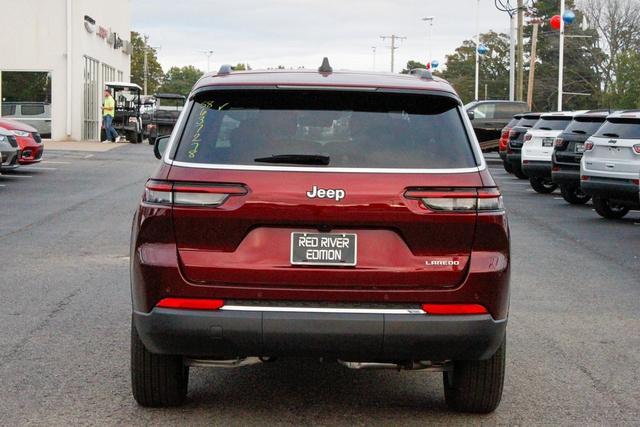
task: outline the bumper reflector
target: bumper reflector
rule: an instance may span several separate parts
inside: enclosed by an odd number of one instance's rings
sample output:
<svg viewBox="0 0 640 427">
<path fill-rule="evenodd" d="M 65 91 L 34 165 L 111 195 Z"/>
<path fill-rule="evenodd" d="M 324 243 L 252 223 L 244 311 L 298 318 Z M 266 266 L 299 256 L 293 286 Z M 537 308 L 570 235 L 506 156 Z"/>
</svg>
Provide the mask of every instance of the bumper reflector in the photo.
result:
<svg viewBox="0 0 640 427">
<path fill-rule="evenodd" d="M 488 312 L 484 306 L 477 304 L 423 304 L 422 309 L 429 315 L 464 315 L 487 314 Z"/>
<path fill-rule="evenodd" d="M 156 306 L 160 308 L 184 309 L 197 310 L 217 310 L 224 306 L 224 300 L 201 299 L 181 298 L 165 298 L 160 300 Z"/>
</svg>

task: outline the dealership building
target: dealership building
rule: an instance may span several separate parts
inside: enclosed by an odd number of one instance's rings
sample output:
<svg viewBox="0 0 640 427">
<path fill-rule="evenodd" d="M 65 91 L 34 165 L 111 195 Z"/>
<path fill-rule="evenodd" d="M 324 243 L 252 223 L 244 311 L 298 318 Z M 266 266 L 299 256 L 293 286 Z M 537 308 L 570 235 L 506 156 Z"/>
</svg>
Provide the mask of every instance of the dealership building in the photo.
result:
<svg viewBox="0 0 640 427">
<path fill-rule="evenodd" d="M 111 81 L 129 82 L 132 47 L 130 41 L 130 0 L 21 0 L 11 2 L 11 7 L 2 8 L 3 23 L 0 27 L 0 115 L 19 120 L 35 126 L 45 138 L 49 136 L 54 140 L 99 140 L 104 82 Z"/>
</svg>

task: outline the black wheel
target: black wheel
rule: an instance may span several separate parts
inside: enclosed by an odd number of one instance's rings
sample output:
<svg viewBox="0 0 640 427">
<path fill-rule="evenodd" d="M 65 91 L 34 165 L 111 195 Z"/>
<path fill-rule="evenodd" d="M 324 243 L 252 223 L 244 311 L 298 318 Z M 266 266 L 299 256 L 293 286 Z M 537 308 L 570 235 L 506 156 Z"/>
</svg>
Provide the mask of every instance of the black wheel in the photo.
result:
<svg viewBox="0 0 640 427">
<path fill-rule="evenodd" d="M 522 170 L 521 166 L 519 165 L 513 165 L 512 163 L 512 166 L 513 172 L 516 177 L 520 179 L 528 179 L 528 177 Z"/>
<path fill-rule="evenodd" d="M 513 173 L 513 168 L 511 163 L 507 161 L 503 161 L 503 166 L 505 171 L 509 173 Z"/>
<path fill-rule="evenodd" d="M 487 413 L 494 411 L 500 404 L 503 388 L 505 369 L 506 337 L 495 354 L 487 360 L 469 361 L 454 361 L 452 371 L 445 372 L 443 377 L 445 400 L 449 409 L 460 412 Z"/>
<path fill-rule="evenodd" d="M 623 217 L 628 213 L 630 209 L 624 206 L 615 204 L 607 199 L 604 199 L 600 197 L 593 197 L 593 203 L 594 207 L 597 213 L 601 216 L 608 219 L 619 219 Z"/>
<path fill-rule="evenodd" d="M 131 376 L 133 396 L 140 406 L 155 407 L 176 406 L 182 404 L 185 400 L 187 392 L 189 368 L 183 364 L 182 356 L 154 354 L 148 351 L 140 339 L 132 321 L 131 332 Z"/>
<path fill-rule="evenodd" d="M 553 192 L 558 186 L 549 179 L 542 178 L 538 178 L 531 177 L 529 180 L 531 187 L 537 192 L 543 194 L 548 194 Z"/>
<path fill-rule="evenodd" d="M 583 204 L 587 203 L 591 197 L 583 192 L 582 191 L 579 186 L 560 185 L 560 189 L 562 196 L 564 200 L 571 204 L 577 204 L 575 205 Z"/>
</svg>

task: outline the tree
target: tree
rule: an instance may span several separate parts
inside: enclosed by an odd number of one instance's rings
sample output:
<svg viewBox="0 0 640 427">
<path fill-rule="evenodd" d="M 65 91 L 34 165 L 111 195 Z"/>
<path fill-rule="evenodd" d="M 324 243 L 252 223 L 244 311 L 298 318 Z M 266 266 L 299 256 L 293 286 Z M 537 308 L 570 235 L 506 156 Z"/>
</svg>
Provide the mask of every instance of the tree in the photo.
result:
<svg viewBox="0 0 640 427">
<path fill-rule="evenodd" d="M 146 48 L 147 54 L 147 67 L 148 71 L 147 78 L 147 89 L 148 93 L 154 93 L 162 82 L 164 75 L 162 68 L 157 59 L 157 54 L 156 50 L 148 45 L 138 32 L 131 31 L 131 41 L 133 49 L 131 57 L 131 82 L 137 84 L 144 88 L 144 53 Z"/>
<path fill-rule="evenodd" d="M 244 71 L 251 70 L 251 68 L 249 64 L 238 63 L 237 65 L 232 67 L 232 70 L 235 71 Z"/>
<path fill-rule="evenodd" d="M 509 40 L 508 35 L 491 31 L 480 35 L 480 42 L 488 47 L 488 52 L 480 58 L 480 98 L 484 99 L 484 89 L 486 84 L 487 99 L 506 99 L 508 95 L 509 73 Z M 452 84 L 465 103 L 474 100 L 475 78 L 475 42 L 471 40 L 465 40 L 462 45 L 456 49 L 454 54 L 446 56 L 446 68 L 438 73 Z"/>
<path fill-rule="evenodd" d="M 419 68 L 426 69 L 426 65 L 417 61 L 409 60 L 407 63 L 406 68 L 401 71 L 401 74 L 408 74 L 410 70 L 417 68 Z"/>
<path fill-rule="evenodd" d="M 635 109 L 640 108 L 640 54 L 636 51 L 628 50 L 617 54 L 615 67 L 617 75 L 615 80 L 610 83 L 609 92 L 605 96 L 603 106 L 605 107 L 627 109 Z"/>
<path fill-rule="evenodd" d="M 564 47 L 564 76 L 563 88 L 564 92 L 585 94 L 590 96 L 580 95 L 565 95 L 563 101 L 563 110 L 575 110 L 596 108 L 602 102 L 601 83 L 602 71 L 600 67 L 606 57 L 598 46 L 598 32 L 592 29 L 583 30 L 580 25 L 583 18 L 583 12 L 577 9 L 573 0 L 567 0 L 566 4 L 567 10 L 573 10 L 576 15 L 575 23 L 564 28 L 566 36 Z M 549 24 L 550 18 L 559 13 L 558 0 L 537 0 L 531 14 L 543 22 L 539 35 L 533 98 L 533 109 L 543 111 L 557 111 L 559 55 L 559 32 L 552 29 Z M 525 38 L 531 40 L 531 26 L 526 26 L 525 31 Z M 525 70 L 527 75 L 529 62 L 527 58 Z"/>
<path fill-rule="evenodd" d="M 203 76 L 204 72 L 191 65 L 187 66 L 179 67 L 171 67 L 164 77 L 164 80 L 159 90 L 161 92 L 181 94 L 187 96 L 196 82 Z"/>
</svg>

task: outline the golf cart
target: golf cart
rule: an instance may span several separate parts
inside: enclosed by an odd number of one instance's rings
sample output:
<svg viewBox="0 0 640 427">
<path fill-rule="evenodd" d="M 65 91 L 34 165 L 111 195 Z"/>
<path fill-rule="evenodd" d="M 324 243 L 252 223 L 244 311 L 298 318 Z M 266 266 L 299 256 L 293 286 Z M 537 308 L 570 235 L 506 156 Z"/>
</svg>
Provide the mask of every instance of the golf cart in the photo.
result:
<svg viewBox="0 0 640 427">
<path fill-rule="evenodd" d="M 147 126 L 147 133 L 149 140 L 151 145 L 157 136 L 167 135 L 171 134 L 185 103 L 186 97 L 182 95 L 170 93 L 158 93 L 154 95 L 155 99 L 155 107 L 152 120 Z"/>
<path fill-rule="evenodd" d="M 121 137 L 126 137 L 127 141 L 134 143 L 138 143 L 142 142 L 144 136 L 141 115 L 141 96 L 142 88 L 136 84 L 121 82 L 105 82 L 105 88 L 110 90 L 115 101 L 115 115 L 113 121 L 113 126 Z M 106 140 L 104 127 L 101 131 L 101 141 Z"/>
</svg>

